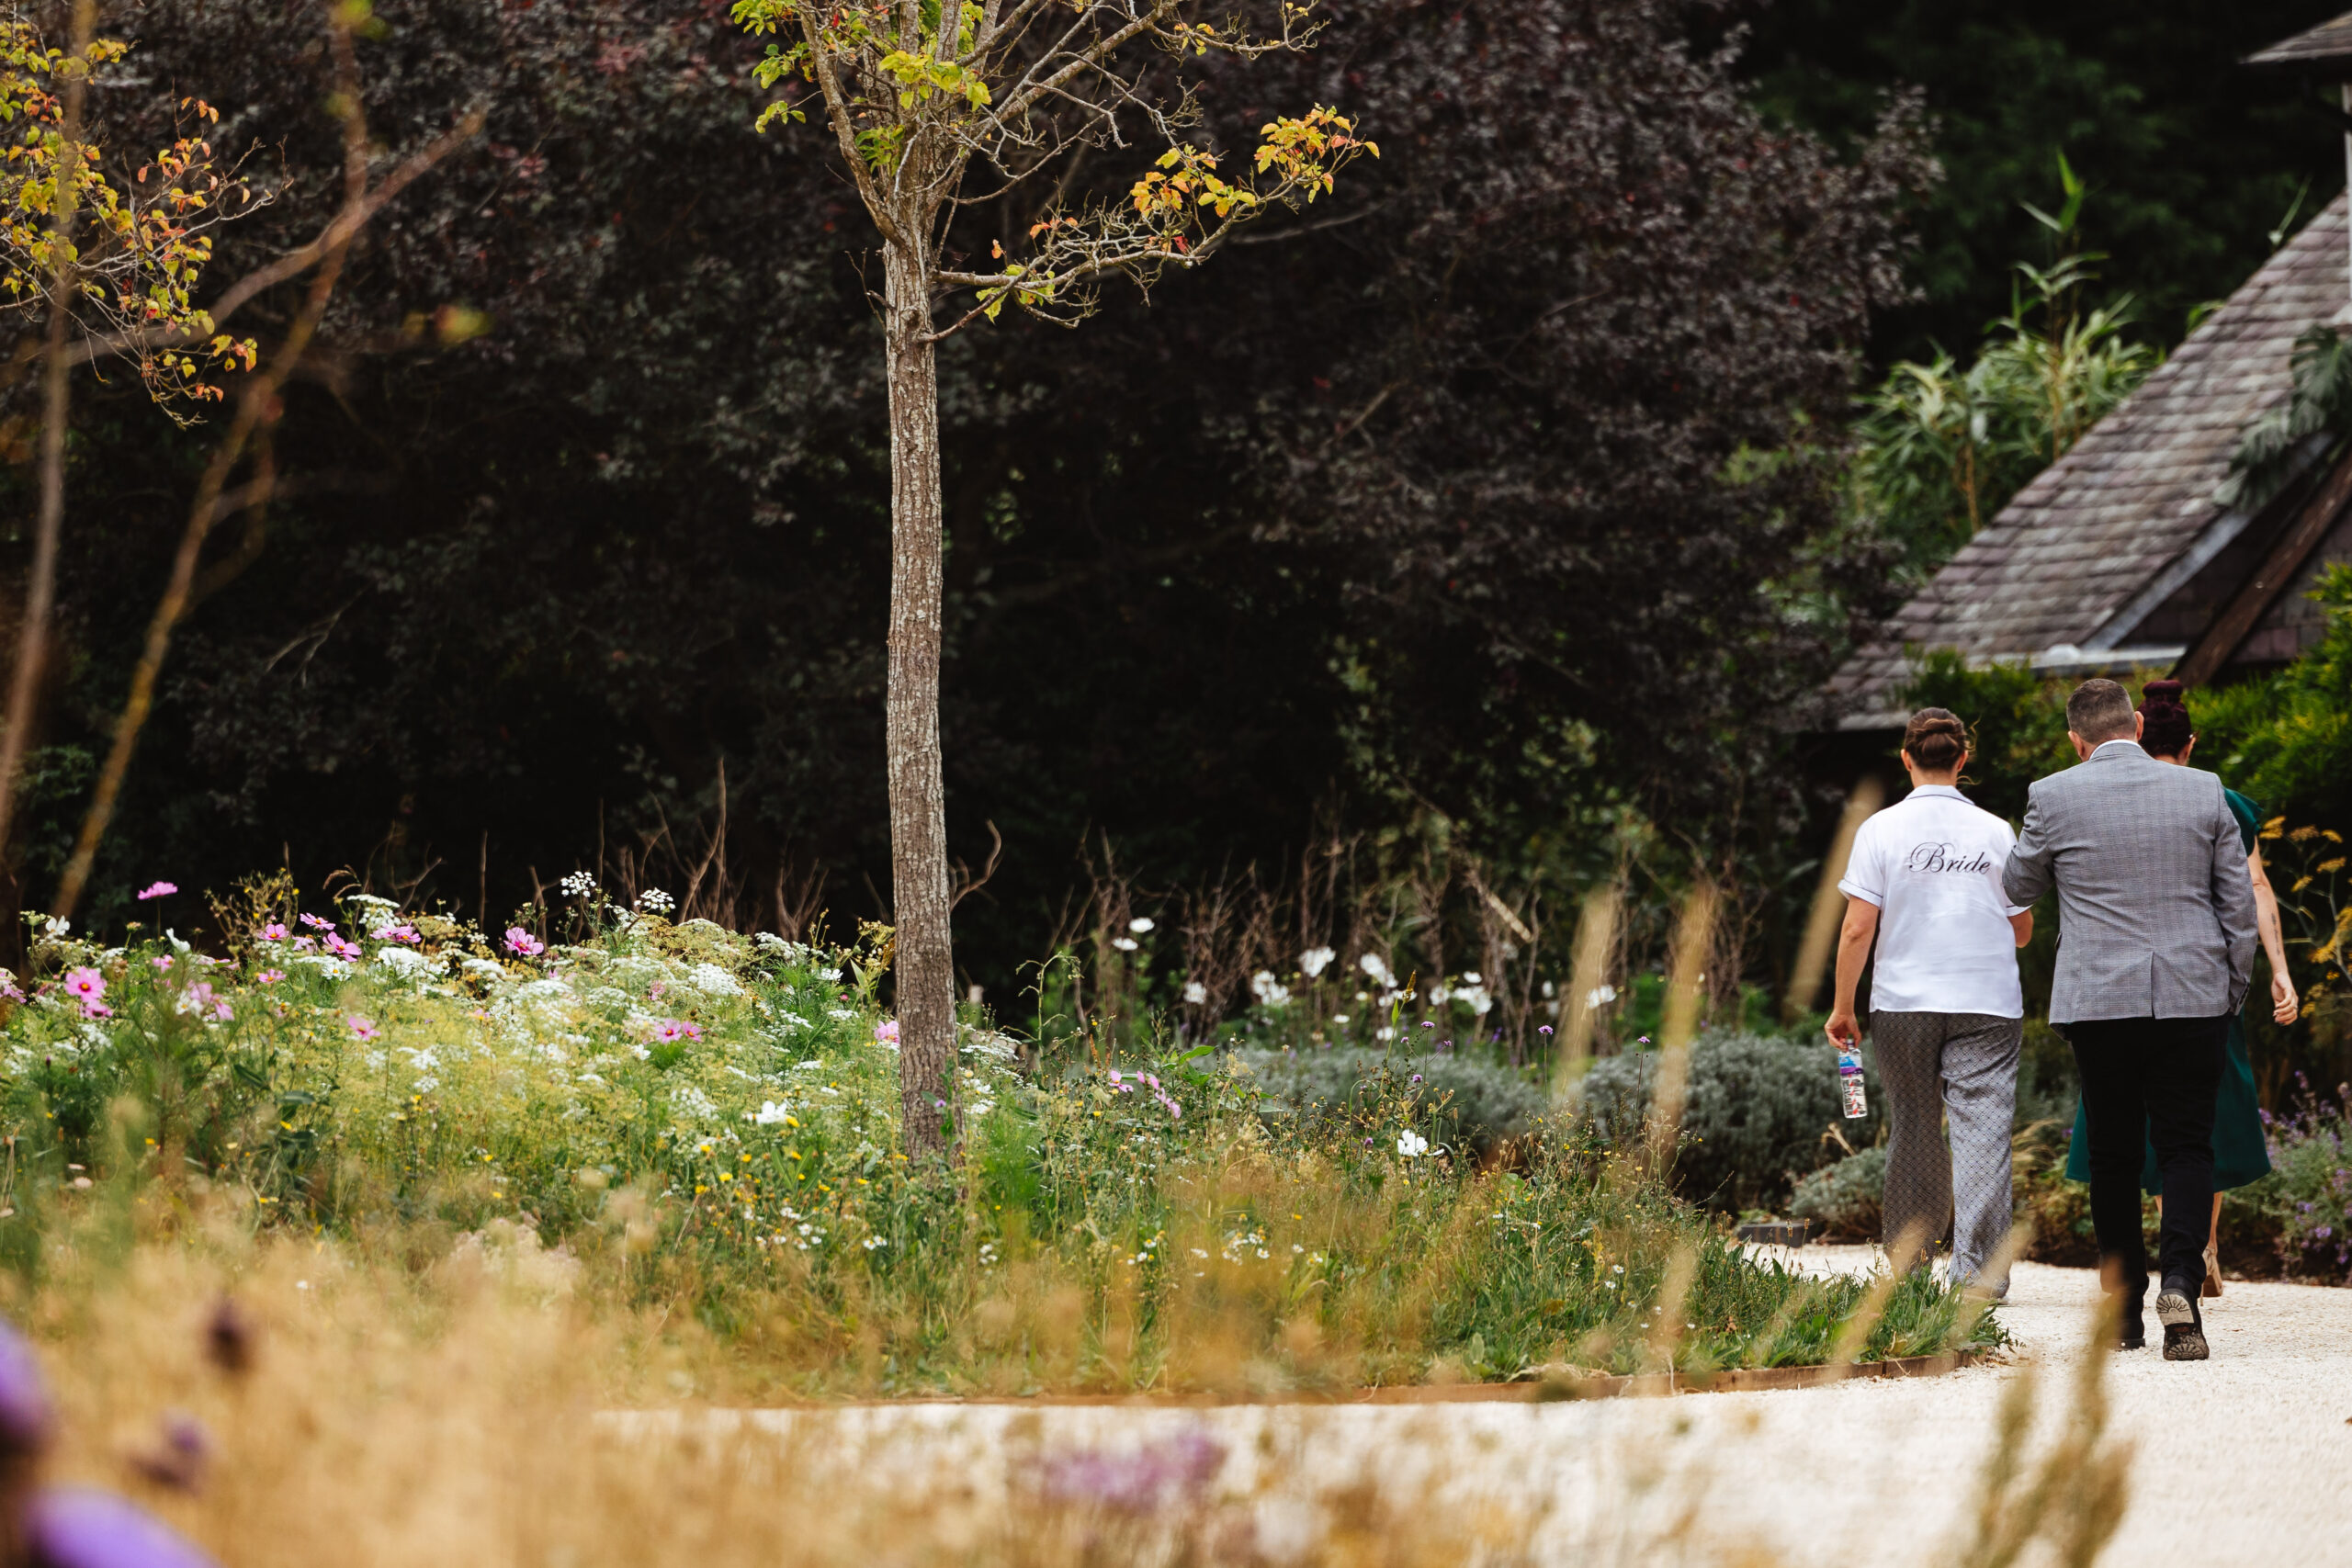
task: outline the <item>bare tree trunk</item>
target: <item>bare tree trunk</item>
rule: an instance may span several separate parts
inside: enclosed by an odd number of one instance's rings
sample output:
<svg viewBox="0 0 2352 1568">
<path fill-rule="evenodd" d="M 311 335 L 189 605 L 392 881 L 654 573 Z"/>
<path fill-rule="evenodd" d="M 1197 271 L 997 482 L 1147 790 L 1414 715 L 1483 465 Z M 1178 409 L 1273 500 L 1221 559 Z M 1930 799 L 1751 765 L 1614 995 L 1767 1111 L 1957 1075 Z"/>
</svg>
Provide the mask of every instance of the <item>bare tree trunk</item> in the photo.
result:
<svg viewBox="0 0 2352 1568">
<path fill-rule="evenodd" d="M 897 242 L 885 244 L 887 355 L 891 435 L 893 568 L 889 624 L 886 737 L 893 856 L 896 940 L 894 967 L 899 1020 L 904 1145 L 911 1157 L 937 1154 L 945 1148 L 944 1123 L 955 1047 L 954 989 L 943 772 L 938 716 L 943 604 L 943 508 L 938 445 L 935 355 L 924 258 Z"/>
<path fill-rule="evenodd" d="M 44 363 L 44 409 L 39 453 L 39 496 L 34 550 L 0 744 L 0 852 L 4 852 L 15 801 L 15 787 L 32 727 L 53 603 L 55 570 L 62 524 L 71 367 L 66 352 L 75 269 L 71 259 L 75 220 L 87 69 L 79 65 L 65 76 L 61 147 L 55 171 L 57 195 L 52 220 L 53 250 Z M 96 22 L 92 0 L 81 0 L 73 12 L 71 59 L 85 62 Z"/>
</svg>

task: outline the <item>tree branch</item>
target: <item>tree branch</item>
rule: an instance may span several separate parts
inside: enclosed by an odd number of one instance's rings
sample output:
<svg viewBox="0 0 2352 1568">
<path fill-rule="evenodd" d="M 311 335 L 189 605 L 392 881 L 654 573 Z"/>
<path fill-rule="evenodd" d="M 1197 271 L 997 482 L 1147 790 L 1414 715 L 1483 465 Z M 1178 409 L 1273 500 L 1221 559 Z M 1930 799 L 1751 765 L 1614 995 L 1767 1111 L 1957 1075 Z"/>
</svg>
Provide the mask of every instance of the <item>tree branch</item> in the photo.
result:
<svg viewBox="0 0 2352 1568">
<path fill-rule="evenodd" d="M 368 183 L 368 135 L 351 27 L 356 14 L 331 5 L 328 22 L 345 133 L 345 204 L 322 235 L 310 288 L 277 352 L 243 388 L 231 427 L 200 479 L 168 582 L 155 613 L 85 821 L 51 907 L 58 918 L 71 917 L 86 885 L 147 716 L 173 633 L 190 604 L 203 546 L 214 523 L 225 513 L 226 480 L 257 435 L 279 416 L 278 391 L 300 365 L 329 305 L 355 240 L 383 201 Z M 428 147 L 435 163 L 481 126 L 479 110 L 460 129 Z M 401 171 L 411 180 L 431 164 L 412 160 Z M 274 475 L 266 472 L 260 482 L 275 486 Z"/>
</svg>

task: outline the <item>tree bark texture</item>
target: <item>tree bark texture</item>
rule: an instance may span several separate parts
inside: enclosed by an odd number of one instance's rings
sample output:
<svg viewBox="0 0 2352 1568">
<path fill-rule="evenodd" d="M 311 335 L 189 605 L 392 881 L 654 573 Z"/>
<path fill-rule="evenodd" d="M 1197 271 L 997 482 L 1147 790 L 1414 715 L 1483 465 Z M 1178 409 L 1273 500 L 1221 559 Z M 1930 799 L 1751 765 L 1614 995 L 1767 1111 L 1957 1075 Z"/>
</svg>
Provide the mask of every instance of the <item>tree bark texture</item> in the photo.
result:
<svg viewBox="0 0 2352 1568">
<path fill-rule="evenodd" d="M 887 356 L 891 435 L 893 561 L 886 720 L 896 932 L 894 967 L 899 1034 L 903 1139 L 910 1159 L 944 1153 L 955 1045 L 954 983 L 938 700 L 942 644 L 944 543 L 934 350 L 924 255 L 895 241 L 885 245 Z"/>
</svg>

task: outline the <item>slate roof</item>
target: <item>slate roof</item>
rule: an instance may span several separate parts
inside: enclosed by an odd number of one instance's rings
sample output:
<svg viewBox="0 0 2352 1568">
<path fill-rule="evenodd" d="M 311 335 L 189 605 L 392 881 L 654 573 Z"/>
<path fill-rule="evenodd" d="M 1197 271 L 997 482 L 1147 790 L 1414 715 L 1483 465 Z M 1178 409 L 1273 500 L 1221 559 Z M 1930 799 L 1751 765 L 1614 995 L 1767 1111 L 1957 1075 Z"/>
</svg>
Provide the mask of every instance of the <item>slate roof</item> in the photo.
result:
<svg viewBox="0 0 2352 1568">
<path fill-rule="evenodd" d="M 2314 66 L 2338 63 L 2352 56 L 2352 14 L 2346 14 L 2248 56 L 2244 62 L 2250 65 Z"/>
<path fill-rule="evenodd" d="M 1894 693 L 1910 668 L 1905 648 L 1958 649 L 1974 660 L 2026 659 L 2061 674 L 2143 662 L 2169 665 L 2182 649 L 2136 649 L 2129 639 L 2136 625 L 2247 525 L 2244 513 L 2223 513 L 2211 499 L 2247 423 L 2289 395 L 2292 342 L 2310 326 L 2336 318 L 2352 299 L 2347 272 L 2346 204 L 2340 195 L 2202 323 L 2134 393 L 2020 491 L 1838 673 L 1829 687 L 1844 728 L 1875 728 L 1901 722 Z"/>
</svg>

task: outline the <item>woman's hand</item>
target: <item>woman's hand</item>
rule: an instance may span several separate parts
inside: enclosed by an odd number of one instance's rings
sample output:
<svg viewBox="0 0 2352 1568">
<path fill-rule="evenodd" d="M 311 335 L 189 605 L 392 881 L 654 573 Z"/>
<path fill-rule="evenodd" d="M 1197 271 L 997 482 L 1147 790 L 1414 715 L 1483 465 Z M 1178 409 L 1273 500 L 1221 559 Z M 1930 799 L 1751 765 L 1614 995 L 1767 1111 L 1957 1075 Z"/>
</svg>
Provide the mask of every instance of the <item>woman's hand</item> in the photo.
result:
<svg viewBox="0 0 2352 1568">
<path fill-rule="evenodd" d="M 2274 971 L 2271 979 L 2271 989 L 2274 1007 L 2273 1014 L 2275 1023 L 2288 1025 L 2296 1021 L 2300 1012 L 2299 998 L 2290 980 L 2287 976 Z"/>
<path fill-rule="evenodd" d="M 1826 1035 L 1833 1044 L 1841 1049 L 1858 1049 L 1860 1037 L 1857 1019 L 1853 1011 L 1841 1010 L 1831 1013 L 1825 1027 Z"/>
</svg>

